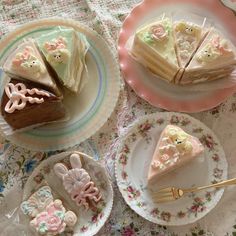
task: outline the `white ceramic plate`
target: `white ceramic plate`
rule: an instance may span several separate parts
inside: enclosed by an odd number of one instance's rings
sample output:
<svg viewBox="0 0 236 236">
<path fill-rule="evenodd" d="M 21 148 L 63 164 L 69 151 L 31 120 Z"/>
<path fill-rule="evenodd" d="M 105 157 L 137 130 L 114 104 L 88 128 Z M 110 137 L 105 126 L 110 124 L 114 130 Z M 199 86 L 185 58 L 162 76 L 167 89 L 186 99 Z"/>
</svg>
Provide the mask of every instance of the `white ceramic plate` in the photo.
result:
<svg viewBox="0 0 236 236">
<path fill-rule="evenodd" d="M 227 163 L 223 149 L 218 140 L 212 131 L 199 121 L 185 114 L 173 113 L 156 113 L 142 117 L 128 129 L 127 133 L 123 136 L 123 140 L 118 153 L 116 161 L 116 177 L 120 192 L 128 205 L 139 215 L 152 222 L 163 225 L 182 225 L 192 223 L 198 220 L 204 216 L 214 208 L 222 196 L 224 189 L 214 190 L 211 189 L 186 196 L 176 201 L 162 204 L 158 204 L 154 203 L 147 188 L 147 173 L 157 141 L 161 133 L 167 124 L 173 124 L 183 128 L 186 132 L 199 138 L 205 148 L 205 150 L 201 157 L 196 159 L 184 166 L 170 173 L 158 181 L 154 188 L 157 190 L 164 187 L 175 186 L 184 188 L 205 185 L 214 182 L 223 180 L 227 178 Z"/>
<path fill-rule="evenodd" d="M 53 170 L 53 165 L 59 162 L 65 163 L 69 163 L 69 155 L 75 152 L 64 152 L 57 155 L 52 156 L 46 160 L 41 163 L 33 172 L 27 181 L 24 188 L 23 197 L 24 200 L 28 199 L 28 197 L 40 187 L 46 183 L 51 187 L 53 196 L 60 199 L 64 199 L 66 202 L 66 204 L 70 206 L 72 211 L 76 213 L 78 217 L 78 221 L 73 231 L 73 236 L 91 236 L 96 234 L 101 228 L 105 223 L 110 214 L 112 208 L 113 202 L 113 190 L 108 176 L 105 169 L 99 162 L 94 160 L 86 154 L 80 153 L 82 155 L 84 162 L 83 166 L 88 172 L 94 182 L 101 192 L 102 196 L 104 200 L 100 207 L 100 213 L 95 213 L 90 210 L 87 211 L 82 208 L 79 208 L 71 202 L 68 203 L 68 199 L 67 193 L 63 190 L 63 186 L 60 179 L 56 176 Z"/>
<path fill-rule="evenodd" d="M 14 135 L 7 137 L 10 141 L 18 145 L 32 150 L 49 151 L 57 150 L 67 148 L 83 141 L 95 133 L 107 120 L 115 107 L 119 94 L 120 86 L 120 82 L 118 64 L 109 48 L 105 42 L 96 32 L 85 26 L 81 26 L 78 22 L 70 20 L 58 19 L 48 19 L 40 20 L 27 24 L 8 34 L 0 43 L 0 66 L 8 55 L 9 50 L 16 45 L 26 37 L 34 37 L 50 30 L 55 26 L 59 26 L 72 27 L 76 30 L 86 35 L 90 45 L 90 47 L 86 58 L 89 78 L 82 91 L 78 96 L 70 96 L 66 93 L 64 101 L 69 111 L 71 117 L 69 121 L 47 125 L 23 132 L 15 133 Z M 4 87 L 3 84 L 4 73 L 0 71 L 0 87 L 2 91 Z"/>
</svg>

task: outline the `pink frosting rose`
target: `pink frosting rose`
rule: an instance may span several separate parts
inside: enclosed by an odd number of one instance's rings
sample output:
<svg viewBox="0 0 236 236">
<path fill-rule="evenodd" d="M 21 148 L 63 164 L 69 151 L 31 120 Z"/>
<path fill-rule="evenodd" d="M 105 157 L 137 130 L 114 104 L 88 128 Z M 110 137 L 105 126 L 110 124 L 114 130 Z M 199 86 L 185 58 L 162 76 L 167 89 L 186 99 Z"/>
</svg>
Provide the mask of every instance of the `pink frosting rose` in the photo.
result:
<svg viewBox="0 0 236 236">
<path fill-rule="evenodd" d="M 153 38 L 159 41 L 164 39 L 167 35 L 167 34 L 164 27 L 162 26 L 164 25 L 158 24 L 151 27 L 151 33 Z"/>
<path fill-rule="evenodd" d="M 59 233 L 63 232 L 65 228 L 65 225 L 59 217 L 54 215 L 49 215 L 47 219 L 47 224 L 49 232 L 51 231 L 55 231 Z"/>
</svg>

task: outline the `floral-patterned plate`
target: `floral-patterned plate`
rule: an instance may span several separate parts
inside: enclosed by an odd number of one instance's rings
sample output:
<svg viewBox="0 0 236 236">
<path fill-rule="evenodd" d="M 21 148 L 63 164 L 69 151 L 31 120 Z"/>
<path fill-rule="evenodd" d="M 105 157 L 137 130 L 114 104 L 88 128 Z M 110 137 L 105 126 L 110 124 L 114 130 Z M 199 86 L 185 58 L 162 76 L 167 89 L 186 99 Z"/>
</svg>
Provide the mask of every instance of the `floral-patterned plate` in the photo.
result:
<svg viewBox="0 0 236 236">
<path fill-rule="evenodd" d="M 64 203 L 64 205 L 69 206 L 71 210 L 75 212 L 78 217 L 78 221 L 72 232 L 71 229 L 68 233 L 69 235 L 80 236 L 86 235 L 87 236 L 95 235 L 101 228 L 105 223 L 110 214 L 112 208 L 113 202 L 113 190 L 109 178 L 105 169 L 99 162 L 94 160 L 89 156 L 81 152 L 77 152 L 82 156 L 83 160 L 83 168 L 86 169 L 100 191 L 102 196 L 102 201 L 98 203 L 95 210 L 90 210 L 86 211 L 85 209 L 77 207 L 70 199 L 63 187 L 61 180 L 55 175 L 53 168 L 54 164 L 59 162 L 64 164 L 69 165 L 69 158 L 71 154 L 76 152 L 65 152 L 55 155 L 44 161 L 35 169 L 27 181 L 24 189 L 23 196 L 23 200 L 26 200 L 31 194 L 44 185 L 48 185 L 52 190 L 53 197 L 61 199 Z"/>
<path fill-rule="evenodd" d="M 222 197 L 224 189 L 213 189 L 207 190 L 186 196 L 176 201 L 162 204 L 158 204 L 154 203 L 147 188 L 147 174 L 150 163 L 158 138 L 165 127 L 169 124 L 173 124 L 183 128 L 186 132 L 199 138 L 205 149 L 201 157 L 174 171 L 162 178 L 155 184 L 156 190 L 165 187 L 173 186 L 187 188 L 187 187 L 200 186 L 220 181 L 227 178 L 227 163 L 223 148 L 212 131 L 199 121 L 185 114 L 163 112 L 144 116 L 132 125 L 123 137 L 123 140 L 119 149 L 116 161 L 116 177 L 120 192 L 128 205 L 137 213 L 146 219 L 152 222 L 163 225 L 182 225 L 192 223 L 200 219 L 213 209 Z"/>
</svg>

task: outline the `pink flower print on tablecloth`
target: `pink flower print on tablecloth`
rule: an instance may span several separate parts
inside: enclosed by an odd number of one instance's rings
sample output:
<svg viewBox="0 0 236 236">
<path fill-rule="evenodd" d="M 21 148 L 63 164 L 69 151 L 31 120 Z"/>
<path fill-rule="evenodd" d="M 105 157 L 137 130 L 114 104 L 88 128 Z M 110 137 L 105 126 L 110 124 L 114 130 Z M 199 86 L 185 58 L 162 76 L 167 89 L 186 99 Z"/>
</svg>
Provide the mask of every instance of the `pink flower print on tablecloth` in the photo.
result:
<svg viewBox="0 0 236 236">
<path fill-rule="evenodd" d="M 134 230 L 130 227 L 129 226 L 126 228 L 124 228 L 121 234 L 123 236 L 135 236 L 136 235 Z"/>
</svg>

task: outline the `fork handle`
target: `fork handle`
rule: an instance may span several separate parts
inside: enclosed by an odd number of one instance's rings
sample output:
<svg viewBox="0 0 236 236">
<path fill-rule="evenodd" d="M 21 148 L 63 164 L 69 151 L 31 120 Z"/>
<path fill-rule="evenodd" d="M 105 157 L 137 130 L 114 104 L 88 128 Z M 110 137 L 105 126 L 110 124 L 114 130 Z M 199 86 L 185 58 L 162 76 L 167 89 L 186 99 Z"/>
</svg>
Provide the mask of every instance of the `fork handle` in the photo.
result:
<svg viewBox="0 0 236 236">
<path fill-rule="evenodd" d="M 219 183 L 209 185 L 201 187 L 196 187 L 187 189 L 183 189 L 183 191 L 184 193 L 195 192 L 209 188 L 216 188 L 232 185 L 236 184 L 236 178 L 232 178 L 234 179 L 231 179 L 219 182 Z"/>
</svg>

